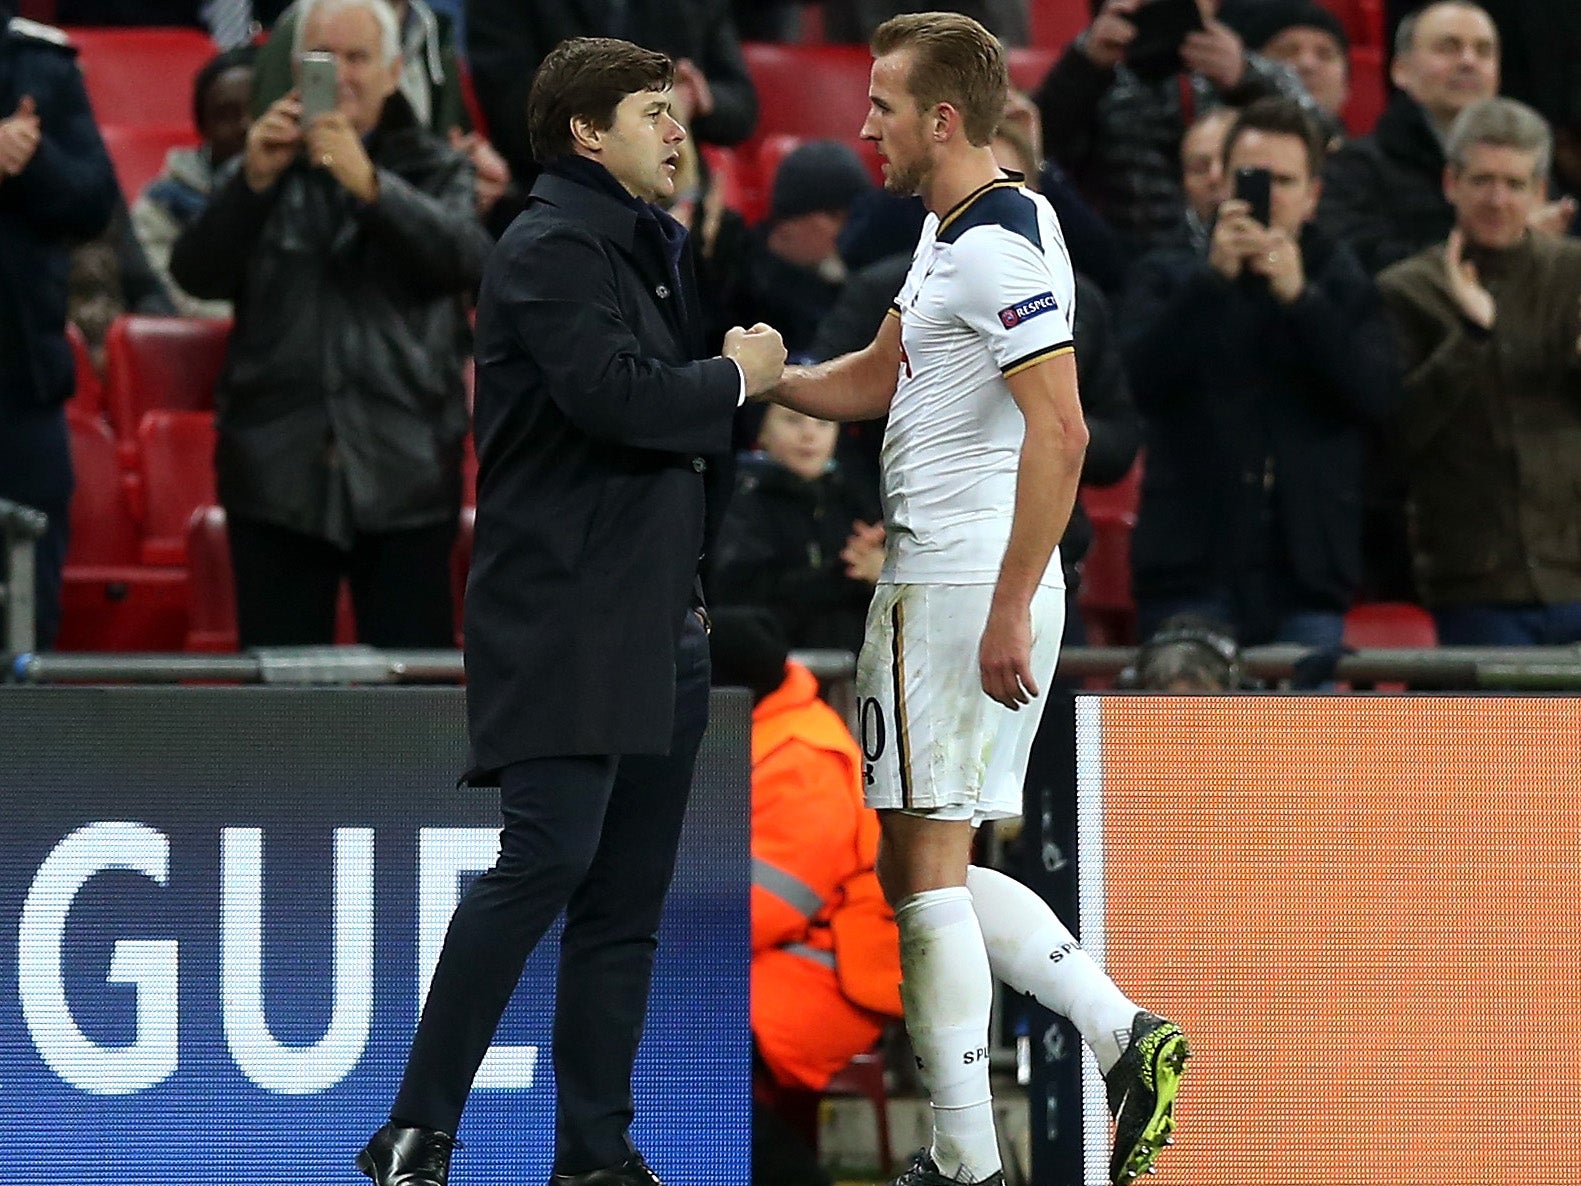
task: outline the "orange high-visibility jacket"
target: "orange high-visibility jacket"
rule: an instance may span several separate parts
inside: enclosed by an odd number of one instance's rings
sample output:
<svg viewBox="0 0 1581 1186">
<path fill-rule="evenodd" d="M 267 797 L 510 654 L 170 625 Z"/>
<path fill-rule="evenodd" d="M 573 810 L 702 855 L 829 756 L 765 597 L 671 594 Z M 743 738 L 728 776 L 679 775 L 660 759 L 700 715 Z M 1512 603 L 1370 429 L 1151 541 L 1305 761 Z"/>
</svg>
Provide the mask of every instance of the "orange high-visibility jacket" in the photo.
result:
<svg viewBox="0 0 1581 1186">
<path fill-rule="evenodd" d="M 888 1018 L 900 1016 L 898 931 L 874 875 L 879 829 L 876 815 L 862 805 L 862 756 L 843 720 L 819 698 L 816 680 L 805 667 L 790 661 L 784 683 L 754 708 L 752 736 L 752 923 L 751 1016 L 753 1033 L 762 1057 L 780 1084 L 820 1090 L 855 1055 L 872 1048 Z"/>
</svg>

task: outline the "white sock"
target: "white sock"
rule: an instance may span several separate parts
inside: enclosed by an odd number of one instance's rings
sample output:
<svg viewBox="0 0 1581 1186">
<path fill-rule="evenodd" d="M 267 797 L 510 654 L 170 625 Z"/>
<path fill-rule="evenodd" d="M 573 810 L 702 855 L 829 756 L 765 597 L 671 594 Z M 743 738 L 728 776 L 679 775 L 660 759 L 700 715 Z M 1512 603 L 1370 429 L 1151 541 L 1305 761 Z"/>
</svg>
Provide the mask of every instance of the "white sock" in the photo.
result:
<svg viewBox="0 0 1581 1186">
<path fill-rule="evenodd" d="M 906 1024 L 923 1084 L 930 1093 L 934 1131 L 931 1154 L 941 1173 L 964 1182 L 980 1182 L 1001 1168 L 993 1116 L 988 1063 L 988 1031 L 993 989 L 987 954 L 970 893 L 964 886 L 925 891 L 908 897 L 897 908 L 903 978 L 901 988 Z"/>
<path fill-rule="evenodd" d="M 1092 1051 L 1106 1074 L 1129 1043 L 1132 1021 L 1138 1009 L 1081 947 L 1046 903 L 1027 886 L 992 869 L 970 866 L 966 883 L 979 921 L 993 975 L 1017 991 L 1033 996 L 1042 1006 L 1073 1021 Z"/>
</svg>

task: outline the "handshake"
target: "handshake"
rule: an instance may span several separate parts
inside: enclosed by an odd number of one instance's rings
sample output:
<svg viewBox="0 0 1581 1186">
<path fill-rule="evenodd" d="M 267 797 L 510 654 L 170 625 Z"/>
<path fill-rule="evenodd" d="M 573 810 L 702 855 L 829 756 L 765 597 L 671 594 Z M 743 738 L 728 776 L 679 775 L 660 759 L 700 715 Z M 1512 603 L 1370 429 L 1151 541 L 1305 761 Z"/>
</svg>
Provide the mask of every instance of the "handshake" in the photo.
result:
<svg viewBox="0 0 1581 1186">
<path fill-rule="evenodd" d="M 759 398 L 774 387 L 780 380 L 784 370 L 787 352 L 780 332 L 760 322 L 747 329 L 733 327 L 725 335 L 721 356 L 734 360 L 743 370 L 748 398 Z"/>
</svg>

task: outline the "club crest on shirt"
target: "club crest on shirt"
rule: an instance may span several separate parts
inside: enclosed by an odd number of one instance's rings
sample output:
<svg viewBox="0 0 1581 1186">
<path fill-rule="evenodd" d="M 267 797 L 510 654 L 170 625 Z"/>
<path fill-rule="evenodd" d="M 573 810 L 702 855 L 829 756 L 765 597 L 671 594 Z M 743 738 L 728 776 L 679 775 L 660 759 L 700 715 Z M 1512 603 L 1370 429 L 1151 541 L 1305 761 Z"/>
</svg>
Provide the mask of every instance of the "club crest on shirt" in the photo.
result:
<svg viewBox="0 0 1581 1186">
<path fill-rule="evenodd" d="M 1011 329 L 1031 318 L 1046 312 L 1058 309 L 1058 303 L 1051 290 L 1000 310 L 997 315 L 1005 329 Z"/>
</svg>

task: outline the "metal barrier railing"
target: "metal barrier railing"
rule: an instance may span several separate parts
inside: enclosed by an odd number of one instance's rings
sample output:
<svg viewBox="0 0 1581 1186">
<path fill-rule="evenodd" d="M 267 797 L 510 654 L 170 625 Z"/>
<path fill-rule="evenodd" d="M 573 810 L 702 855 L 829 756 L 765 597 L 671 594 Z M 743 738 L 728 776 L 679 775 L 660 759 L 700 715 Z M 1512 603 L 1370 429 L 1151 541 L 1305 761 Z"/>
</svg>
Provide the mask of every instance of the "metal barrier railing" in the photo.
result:
<svg viewBox="0 0 1581 1186">
<path fill-rule="evenodd" d="M 7 562 L 4 582 L 0 584 L 0 609 L 5 617 L 4 651 L 11 654 L 22 654 L 32 651 L 36 644 L 35 607 L 36 542 L 47 532 L 48 517 L 34 508 L 0 498 L 0 537 Z"/>
<path fill-rule="evenodd" d="M 24 683 L 165 683 L 198 682 L 289 684 L 385 684 L 457 682 L 464 676 L 459 650 L 379 650 L 362 646 L 271 648 L 240 654 L 23 653 L 18 647 L 9 677 Z M 1324 677 L 1356 688 L 1394 682 L 1419 690 L 1581 691 L 1581 646 L 1507 648 L 1461 647 L 1362 650 L 1341 655 Z M 1137 648 L 1070 648 L 1061 653 L 1059 673 L 1065 679 L 1113 679 L 1136 661 Z M 1292 679 L 1312 652 L 1293 644 L 1248 648 L 1242 655 L 1242 669 L 1251 677 L 1275 687 Z M 792 653 L 832 689 L 849 697 L 856 661 L 849 652 L 820 650 Z"/>
</svg>

